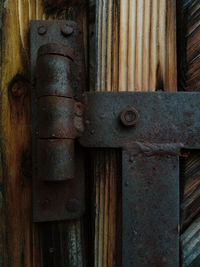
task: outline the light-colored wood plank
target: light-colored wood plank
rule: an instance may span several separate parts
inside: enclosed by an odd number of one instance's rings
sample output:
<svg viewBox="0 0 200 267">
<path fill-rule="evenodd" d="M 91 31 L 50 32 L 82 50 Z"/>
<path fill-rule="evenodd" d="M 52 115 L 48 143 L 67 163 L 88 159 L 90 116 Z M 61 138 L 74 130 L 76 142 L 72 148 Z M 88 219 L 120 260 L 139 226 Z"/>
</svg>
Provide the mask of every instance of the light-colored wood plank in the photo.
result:
<svg viewBox="0 0 200 267">
<path fill-rule="evenodd" d="M 97 3 L 97 61 L 96 90 L 116 91 L 119 87 L 119 91 L 152 91 L 156 90 L 177 91 L 177 73 L 176 50 L 176 5 L 175 1 L 157 0 L 128 0 L 119 2 L 108 0 L 99 0 Z M 101 45 L 101 52 L 98 50 Z M 113 29 L 112 35 L 111 28 Z"/>
<path fill-rule="evenodd" d="M 143 91 L 148 91 L 149 89 L 149 74 L 150 68 L 149 64 L 150 58 L 150 25 L 151 19 L 150 21 L 151 9 L 151 2 L 150 0 L 146 0 L 146 2 L 144 6 L 144 13 L 143 30 L 144 34 L 143 38 L 143 42 L 142 61 L 142 68 L 143 72 L 142 77 L 142 87 Z"/>
<path fill-rule="evenodd" d="M 136 40 L 135 42 L 136 36 L 136 0 L 129 0 L 129 14 L 128 33 L 128 90 L 130 91 L 134 91 L 135 89 L 135 48 Z"/>
<path fill-rule="evenodd" d="M 127 58 L 128 52 L 128 16 L 129 0 L 123 0 L 125 1 L 120 1 L 120 26 L 119 31 L 120 35 L 119 44 L 119 91 L 126 91 L 127 89 L 127 72 L 128 62 Z"/>
<path fill-rule="evenodd" d="M 143 68 L 142 64 L 143 48 L 143 28 L 144 20 L 143 22 L 144 9 L 145 5 L 144 4 L 144 0 L 137 0 L 136 15 L 136 41 L 135 47 L 136 45 L 135 58 L 135 90 L 137 91 L 141 91 L 142 89 L 142 79 L 143 73 L 142 75 Z"/>
</svg>

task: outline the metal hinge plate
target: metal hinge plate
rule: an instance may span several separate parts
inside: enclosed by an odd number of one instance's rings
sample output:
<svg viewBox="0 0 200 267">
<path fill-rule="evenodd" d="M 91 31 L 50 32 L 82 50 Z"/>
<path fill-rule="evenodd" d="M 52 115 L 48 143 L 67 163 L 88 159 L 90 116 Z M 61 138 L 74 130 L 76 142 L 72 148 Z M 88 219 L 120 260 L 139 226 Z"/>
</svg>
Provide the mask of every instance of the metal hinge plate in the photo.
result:
<svg viewBox="0 0 200 267">
<path fill-rule="evenodd" d="M 32 101 L 32 129 L 33 133 L 32 137 L 33 173 L 33 218 L 35 222 L 47 221 L 68 220 L 79 218 L 83 213 L 85 208 L 84 165 L 84 159 L 80 145 L 74 143 L 74 138 L 80 135 L 78 127 L 81 128 L 79 121 L 81 110 L 80 105 L 77 105 L 75 98 L 79 97 L 84 89 L 83 68 L 82 32 L 74 21 L 32 21 L 30 26 L 31 54 Z M 74 109 L 78 115 L 74 117 Z M 80 167 L 75 168 L 75 163 Z"/>
</svg>

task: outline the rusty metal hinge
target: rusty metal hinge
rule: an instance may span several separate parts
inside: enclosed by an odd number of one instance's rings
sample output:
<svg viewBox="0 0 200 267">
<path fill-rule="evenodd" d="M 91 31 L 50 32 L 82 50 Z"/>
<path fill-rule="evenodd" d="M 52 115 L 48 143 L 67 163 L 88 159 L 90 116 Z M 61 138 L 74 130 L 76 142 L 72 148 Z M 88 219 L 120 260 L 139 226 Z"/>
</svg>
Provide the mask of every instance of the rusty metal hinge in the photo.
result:
<svg viewBox="0 0 200 267">
<path fill-rule="evenodd" d="M 200 149 L 200 93 L 137 92 L 133 93 L 128 92 L 96 93 L 83 92 L 83 77 L 82 34 L 74 22 L 58 21 L 60 22 L 34 21 L 31 25 L 31 66 L 33 87 L 32 91 L 33 145 L 33 215 L 35 221 L 46 221 L 72 219 L 80 217 L 84 211 L 84 178 L 83 147 L 94 148 L 100 147 L 107 148 L 115 147 L 122 149 L 122 267 L 139 266 L 179 266 L 179 158 L 182 149 Z"/>
<path fill-rule="evenodd" d="M 82 152 L 80 147 L 75 142 L 75 138 L 79 137 L 83 130 L 83 126 L 82 115 L 83 111 L 82 104 L 76 100 L 80 95 L 83 88 L 83 62 L 82 33 L 75 22 L 71 21 L 31 21 L 31 68 L 33 89 L 32 90 L 32 116 L 33 136 L 32 140 L 33 158 L 33 215 L 34 221 L 50 221 L 72 219 L 80 217 L 83 213 L 85 204 L 84 197 L 84 170 Z M 77 169 L 75 164 L 79 166 Z"/>
</svg>

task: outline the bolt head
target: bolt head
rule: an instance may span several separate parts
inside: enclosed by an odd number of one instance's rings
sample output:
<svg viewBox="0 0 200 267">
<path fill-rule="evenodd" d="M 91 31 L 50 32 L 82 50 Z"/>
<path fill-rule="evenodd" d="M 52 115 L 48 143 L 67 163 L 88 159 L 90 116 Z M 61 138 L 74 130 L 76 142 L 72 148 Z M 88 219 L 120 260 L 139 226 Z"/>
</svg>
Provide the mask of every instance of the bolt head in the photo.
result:
<svg viewBox="0 0 200 267">
<path fill-rule="evenodd" d="M 62 25 L 61 28 L 61 33 L 65 36 L 70 36 L 74 31 L 74 29 L 66 24 L 64 25 Z"/>
<path fill-rule="evenodd" d="M 77 212 L 79 210 L 80 206 L 79 201 L 76 199 L 71 199 L 67 202 L 66 207 L 67 211 L 72 212 Z"/>
<path fill-rule="evenodd" d="M 44 35 L 47 31 L 46 27 L 42 26 L 41 25 L 38 29 L 38 34 L 40 35 Z"/>
<path fill-rule="evenodd" d="M 130 108 L 126 108 L 120 115 L 120 118 L 121 122 L 124 126 L 129 127 L 135 126 L 138 121 L 139 117 L 139 114 L 135 108 L 131 107 L 128 107 Z"/>
</svg>

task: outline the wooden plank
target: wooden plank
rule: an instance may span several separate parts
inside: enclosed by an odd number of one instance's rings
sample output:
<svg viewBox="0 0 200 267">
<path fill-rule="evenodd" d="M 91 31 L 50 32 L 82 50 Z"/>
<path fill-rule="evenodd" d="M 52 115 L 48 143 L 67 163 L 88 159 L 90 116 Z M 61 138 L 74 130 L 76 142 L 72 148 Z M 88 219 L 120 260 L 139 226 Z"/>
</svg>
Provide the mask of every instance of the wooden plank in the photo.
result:
<svg viewBox="0 0 200 267">
<path fill-rule="evenodd" d="M 182 262 L 183 266 L 200 266 L 200 253 L 199 246 L 200 234 L 199 227 L 200 211 L 199 207 L 200 201 L 200 153 L 197 151 L 190 151 L 182 161 L 182 171 L 181 176 L 182 188 L 181 219 L 181 234 L 182 256 Z M 192 91 L 200 91 L 200 63 L 200 41 L 199 37 L 200 33 L 200 4 L 198 0 L 182 1 L 178 0 L 177 7 L 178 21 L 177 19 L 178 31 L 178 64 L 179 90 Z"/>
<path fill-rule="evenodd" d="M 170 91 L 177 89 L 177 73 L 176 50 L 176 5 L 175 1 L 169 1 L 163 0 L 159 1 L 155 0 L 142 1 L 137 0 L 115 1 L 112 3 L 108 0 L 104 1 L 100 0 L 97 3 L 97 57 L 97 65 L 96 90 L 103 90 L 112 91 L 117 89 L 116 83 L 119 85 L 119 90 L 124 91 L 130 90 L 145 91 L 164 90 Z M 117 29 L 112 34 L 110 28 Z M 110 43 L 112 43 L 112 50 L 110 53 Z M 110 72 L 111 64 L 113 69 L 111 74 Z M 116 74 L 119 74 L 116 82 Z M 105 85 L 108 81 L 109 86 Z M 113 81 L 111 86 L 110 80 Z"/>
<path fill-rule="evenodd" d="M 177 89 L 176 54 L 176 7 L 173 0 L 156 0 L 121 0 L 117 1 L 113 0 L 111 5 L 110 0 L 95 0 L 96 4 L 97 21 L 96 30 L 96 56 L 97 62 L 96 71 L 96 85 L 95 90 L 100 91 L 154 91 L 159 89 L 168 91 Z M 95 219 L 94 234 L 94 267 L 103 267 L 121 266 L 121 245 L 120 240 L 121 230 L 119 230 L 121 214 L 121 196 L 118 190 L 121 188 L 121 182 L 117 175 L 116 168 L 120 170 L 120 160 L 118 156 L 118 152 L 106 150 L 99 150 L 96 155 L 94 151 L 91 156 L 92 166 L 92 176 L 94 183 L 93 188 L 94 196 L 93 215 Z M 107 40 L 112 43 L 111 57 L 108 53 Z M 101 73 L 108 67 L 112 66 L 112 71 Z M 111 23 L 112 25 L 113 33 L 110 38 Z M 102 26 L 104 30 L 102 39 Z M 106 67 L 101 65 L 106 63 Z"/>
<path fill-rule="evenodd" d="M 30 95 L 29 56 L 29 21 L 32 19 L 76 19 L 82 25 L 85 36 L 85 46 L 87 41 L 86 18 L 86 7 L 83 1 L 65 1 L 61 0 L 57 1 L 27 0 L 18 0 L 14 1 L 1 1 L 1 55 L 1 92 L 0 97 L 1 107 L 0 120 L 1 142 L 0 146 L 1 152 L 0 205 L 0 213 L 1 217 L 0 230 L 1 266 L 27 266 L 25 267 L 34 266 L 83 266 L 84 257 L 82 233 L 83 225 L 82 221 L 55 223 L 49 223 L 32 225 L 31 206 L 31 144 Z"/>
</svg>

